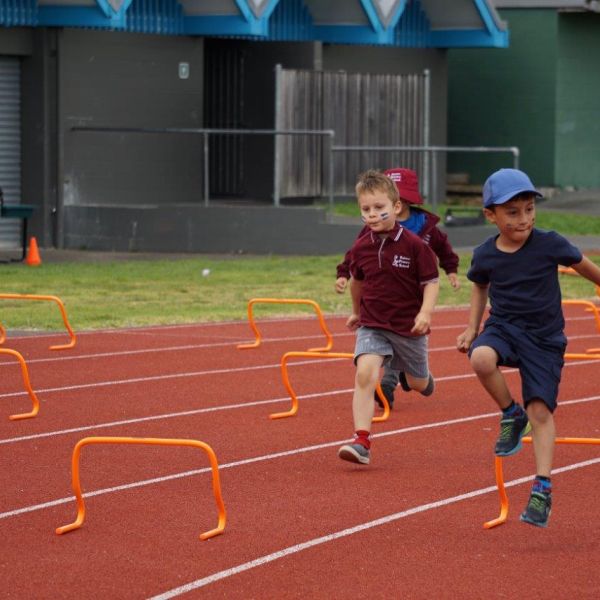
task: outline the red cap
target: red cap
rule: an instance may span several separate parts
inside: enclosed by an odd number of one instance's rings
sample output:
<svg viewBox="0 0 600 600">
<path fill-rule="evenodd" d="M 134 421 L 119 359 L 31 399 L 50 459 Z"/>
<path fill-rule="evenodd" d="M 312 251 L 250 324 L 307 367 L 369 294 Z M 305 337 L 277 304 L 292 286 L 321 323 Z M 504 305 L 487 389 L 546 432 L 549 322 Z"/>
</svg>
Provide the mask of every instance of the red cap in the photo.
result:
<svg viewBox="0 0 600 600">
<path fill-rule="evenodd" d="M 386 170 L 384 174 L 392 179 L 395 183 L 399 193 L 401 200 L 405 201 L 412 204 L 423 204 L 423 200 L 419 193 L 419 186 L 418 177 L 415 171 L 405 168 L 395 168 Z"/>
</svg>

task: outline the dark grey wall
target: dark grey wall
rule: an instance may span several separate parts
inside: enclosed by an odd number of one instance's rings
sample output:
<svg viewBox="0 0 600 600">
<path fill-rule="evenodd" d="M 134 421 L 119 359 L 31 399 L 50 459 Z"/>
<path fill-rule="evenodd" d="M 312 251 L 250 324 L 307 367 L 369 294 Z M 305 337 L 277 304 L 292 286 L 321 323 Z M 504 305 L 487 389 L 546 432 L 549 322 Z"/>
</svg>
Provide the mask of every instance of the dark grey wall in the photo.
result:
<svg viewBox="0 0 600 600">
<path fill-rule="evenodd" d="M 202 128 L 203 76 L 203 38 L 158 36 L 90 31 L 61 30 L 58 38 L 59 82 L 59 131 L 60 149 L 59 176 L 60 180 L 59 207 L 86 204 L 113 204 L 126 205 L 189 202 L 200 202 L 202 186 L 202 144 L 200 136 L 174 135 L 72 132 L 71 127 L 80 126 L 178 128 Z M 189 79 L 179 79 L 178 68 L 180 61 L 189 63 Z M 58 246 L 62 243 L 64 232 L 58 231 Z"/>
<path fill-rule="evenodd" d="M 245 71 L 247 96 L 246 97 L 245 111 L 249 128 L 275 129 L 275 65 L 280 63 L 284 69 L 314 69 L 315 58 L 320 52 L 320 45 L 316 43 L 301 43 L 245 42 L 244 47 L 246 64 Z M 274 145 L 272 137 L 251 136 L 244 152 L 246 175 L 245 184 L 249 198 L 272 200 L 273 194 L 273 163 Z"/>
<path fill-rule="evenodd" d="M 263 255 L 267 254 L 300 255 L 344 254 L 351 246 L 363 225 L 358 218 L 354 223 L 330 223 L 324 210 L 311 207 L 235 207 L 180 205 L 171 207 L 167 206 L 143 207 L 73 206 L 65 207 L 66 230 L 65 247 L 69 249 L 133 252 L 244 253 Z M 454 248 L 475 246 L 496 232 L 496 228 L 489 226 L 447 227 L 446 232 Z"/>
<path fill-rule="evenodd" d="M 32 40 L 32 53 L 22 58 L 22 190 L 23 202 L 37 207 L 30 222 L 30 233 L 36 237 L 39 244 L 43 246 L 55 245 L 57 225 L 57 151 L 58 147 L 57 130 L 57 87 L 56 30 L 48 29 L 35 29 L 30 31 Z"/>
<path fill-rule="evenodd" d="M 65 207 L 66 223 L 65 248 L 113 251 L 226 253 L 277 254 L 329 254 L 342 253 L 350 247 L 361 226 L 330 225 L 326 223 L 325 211 L 309 207 L 202 207 L 187 205 L 179 205 L 174 207 L 162 206 L 144 208 L 138 207 L 111 207 L 73 206 Z"/>
</svg>

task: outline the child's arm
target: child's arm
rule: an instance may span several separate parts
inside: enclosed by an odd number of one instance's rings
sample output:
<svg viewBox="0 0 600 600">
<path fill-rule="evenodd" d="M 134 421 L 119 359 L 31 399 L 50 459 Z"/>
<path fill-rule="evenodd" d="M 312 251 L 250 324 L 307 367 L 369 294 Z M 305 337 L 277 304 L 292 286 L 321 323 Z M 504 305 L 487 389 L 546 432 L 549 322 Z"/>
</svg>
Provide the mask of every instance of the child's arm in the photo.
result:
<svg viewBox="0 0 600 600">
<path fill-rule="evenodd" d="M 411 332 L 419 335 L 425 335 L 429 330 L 431 322 L 431 317 L 438 297 L 439 289 L 439 280 L 437 280 L 426 283 L 423 289 L 423 300 L 421 308 L 415 319 L 415 324 L 411 330 Z"/>
<path fill-rule="evenodd" d="M 464 332 L 457 337 L 457 349 L 461 352 L 466 353 L 469 349 L 472 342 L 478 335 L 483 314 L 487 303 L 488 295 L 488 287 L 473 283 L 470 305 L 470 315 L 468 327 Z"/>
<path fill-rule="evenodd" d="M 344 259 L 341 263 L 337 265 L 336 270 L 337 276 L 335 284 L 335 291 L 340 294 L 344 292 L 346 288 L 348 281 L 350 278 L 350 272 L 351 252 L 350 250 L 345 253 Z"/>
<path fill-rule="evenodd" d="M 459 257 L 454 251 L 448 239 L 447 234 L 442 231 L 436 226 L 431 231 L 431 235 L 430 246 L 438 258 L 440 266 L 446 273 L 452 288 L 456 290 L 460 288 L 460 282 L 457 274 L 459 262 Z"/>
<path fill-rule="evenodd" d="M 359 324 L 360 303 L 362 295 L 362 280 L 358 280 L 352 277 L 350 285 L 350 291 L 352 302 L 352 313 L 347 320 L 346 325 L 349 329 L 354 330 L 358 328 Z"/>
<path fill-rule="evenodd" d="M 599 267 L 589 259 L 587 257 L 583 257 L 582 261 L 571 266 L 578 274 L 587 279 L 596 285 L 600 286 L 600 267 Z"/>
</svg>

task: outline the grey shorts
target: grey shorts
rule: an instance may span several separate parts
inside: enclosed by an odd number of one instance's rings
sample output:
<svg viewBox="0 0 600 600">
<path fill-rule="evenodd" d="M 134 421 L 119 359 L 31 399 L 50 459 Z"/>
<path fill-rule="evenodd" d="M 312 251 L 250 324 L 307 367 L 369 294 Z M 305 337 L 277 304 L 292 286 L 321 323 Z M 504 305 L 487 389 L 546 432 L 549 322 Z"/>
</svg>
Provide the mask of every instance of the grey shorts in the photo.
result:
<svg viewBox="0 0 600 600">
<path fill-rule="evenodd" d="M 355 364 L 361 354 L 374 354 L 384 357 L 384 364 L 389 363 L 392 368 L 409 374 L 416 378 L 425 378 L 429 377 L 428 356 L 428 336 L 407 337 L 396 334 L 388 330 L 365 327 L 360 327 L 357 331 L 354 359 Z"/>
</svg>

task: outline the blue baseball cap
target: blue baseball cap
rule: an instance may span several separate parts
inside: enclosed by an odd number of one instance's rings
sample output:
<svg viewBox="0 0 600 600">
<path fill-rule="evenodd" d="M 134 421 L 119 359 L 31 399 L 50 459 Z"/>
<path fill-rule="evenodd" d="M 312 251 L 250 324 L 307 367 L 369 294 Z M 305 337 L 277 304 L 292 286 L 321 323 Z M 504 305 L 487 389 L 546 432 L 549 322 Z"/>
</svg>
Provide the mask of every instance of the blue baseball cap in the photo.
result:
<svg viewBox="0 0 600 600">
<path fill-rule="evenodd" d="M 483 188 L 483 203 L 484 209 L 493 205 L 500 205 L 505 203 L 517 195 L 523 193 L 530 193 L 542 198 L 542 194 L 536 189 L 528 176 L 523 172 L 517 169 L 504 168 L 493 173 L 486 181 Z"/>
</svg>

